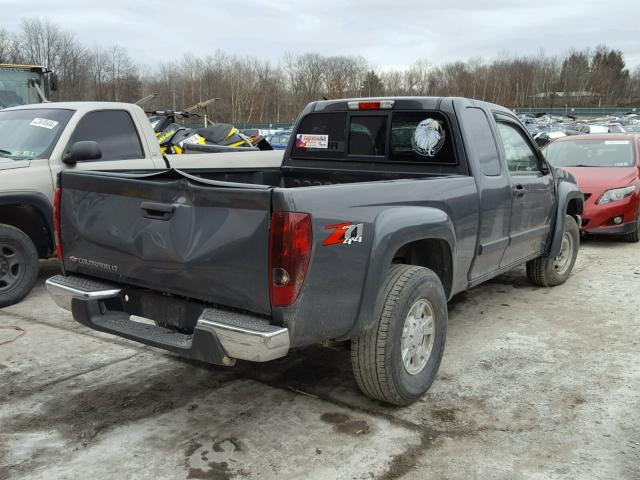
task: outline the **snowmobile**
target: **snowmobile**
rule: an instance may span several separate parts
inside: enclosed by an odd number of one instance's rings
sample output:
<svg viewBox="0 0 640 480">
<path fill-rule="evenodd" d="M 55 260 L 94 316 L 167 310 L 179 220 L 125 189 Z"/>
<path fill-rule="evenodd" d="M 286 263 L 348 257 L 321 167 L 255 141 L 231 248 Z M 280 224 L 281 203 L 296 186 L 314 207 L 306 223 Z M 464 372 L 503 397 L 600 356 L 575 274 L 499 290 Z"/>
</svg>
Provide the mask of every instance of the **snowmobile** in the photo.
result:
<svg viewBox="0 0 640 480">
<path fill-rule="evenodd" d="M 155 132 L 163 154 L 182 154 L 186 151 L 195 152 L 216 152 L 232 150 L 261 150 L 268 149 L 268 143 L 259 138 L 255 143 L 232 125 L 224 123 L 215 124 L 200 128 L 190 128 L 177 123 L 177 119 L 186 119 L 200 116 L 200 114 L 188 111 L 160 111 L 146 112 L 150 115 L 149 120 Z"/>
</svg>

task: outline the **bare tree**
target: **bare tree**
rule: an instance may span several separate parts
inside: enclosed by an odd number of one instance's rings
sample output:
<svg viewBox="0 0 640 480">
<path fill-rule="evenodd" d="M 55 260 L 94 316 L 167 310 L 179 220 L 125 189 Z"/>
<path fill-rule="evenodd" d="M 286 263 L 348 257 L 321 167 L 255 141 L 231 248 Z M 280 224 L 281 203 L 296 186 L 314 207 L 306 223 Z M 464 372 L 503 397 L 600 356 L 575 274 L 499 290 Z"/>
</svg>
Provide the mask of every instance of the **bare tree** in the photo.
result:
<svg viewBox="0 0 640 480">
<path fill-rule="evenodd" d="M 23 19 L 21 24 L 22 28 L 22 46 L 24 55 L 28 62 L 50 68 L 57 68 L 57 63 L 61 37 L 61 29 L 56 25 L 45 19 L 33 18 L 35 19 Z"/>
<path fill-rule="evenodd" d="M 23 61 L 20 42 L 17 36 L 12 34 L 6 30 L 0 28 L 0 63 L 18 63 Z"/>
<path fill-rule="evenodd" d="M 207 109 L 212 120 L 234 123 L 292 121 L 308 102 L 324 98 L 342 98 L 355 96 L 408 95 L 457 95 L 486 100 L 510 107 L 527 106 L 553 106 L 557 103 L 577 105 L 620 105 L 637 106 L 640 102 L 640 68 L 630 74 L 621 51 L 601 46 L 594 49 L 571 50 L 561 56 L 550 56 L 541 51 L 534 55 L 520 56 L 501 51 L 490 62 L 479 58 L 435 65 L 422 58 L 403 70 L 383 71 L 370 65 L 364 57 L 347 55 L 325 56 L 315 53 L 286 53 L 280 64 L 269 63 L 250 56 L 229 55 L 220 50 L 206 56 L 184 55 L 181 59 L 164 63 L 151 68 L 138 65 L 121 45 L 85 47 L 71 34 L 46 19 L 28 18 L 22 20 L 18 33 L 0 29 L 0 62 L 40 64 L 56 71 L 60 87 L 54 98 L 62 100 L 104 100 L 133 101 L 151 93 L 160 94 L 153 104 L 145 107 L 179 109 L 213 97 L 221 99 Z"/>
</svg>

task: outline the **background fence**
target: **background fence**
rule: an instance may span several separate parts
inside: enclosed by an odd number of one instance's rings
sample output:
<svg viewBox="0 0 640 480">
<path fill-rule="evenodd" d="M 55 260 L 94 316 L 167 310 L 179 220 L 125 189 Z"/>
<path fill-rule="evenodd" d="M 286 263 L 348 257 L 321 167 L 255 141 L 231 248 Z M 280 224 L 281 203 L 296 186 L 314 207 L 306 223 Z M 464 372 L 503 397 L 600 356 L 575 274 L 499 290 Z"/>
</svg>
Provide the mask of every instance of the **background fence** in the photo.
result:
<svg viewBox="0 0 640 480">
<path fill-rule="evenodd" d="M 530 113 L 535 114 L 540 113 L 544 113 L 556 115 L 568 115 L 589 117 L 596 116 L 619 115 L 630 113 L 640 114 L 640 107 L 596 107 L 576 108 L 569 106 L 563 107 L 556 107 L 518 108 L 514 109 L 515 112 L 520 113 Z"/>
<path fill-rule="evenodd" d="M 235 123 L 234 126 L 240 130 L 251 129 L 270 129 L 274 130 L 284 128 L 290 128 L 294 123 L 293 119 L 291 122 L 264 123 Z M 183 123 L 184 126 L 191 128 L 200 128 L 203 126 L 203 122 L 194 123 L 193 121 L 188 123 Z"/>
</svg>

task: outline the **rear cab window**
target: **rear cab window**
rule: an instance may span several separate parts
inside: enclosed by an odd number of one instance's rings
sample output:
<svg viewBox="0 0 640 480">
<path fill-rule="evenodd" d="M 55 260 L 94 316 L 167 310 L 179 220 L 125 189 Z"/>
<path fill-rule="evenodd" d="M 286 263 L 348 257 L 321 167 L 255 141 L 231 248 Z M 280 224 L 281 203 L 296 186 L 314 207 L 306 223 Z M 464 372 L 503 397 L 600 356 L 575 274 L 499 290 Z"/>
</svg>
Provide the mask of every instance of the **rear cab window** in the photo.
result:
<svg viewBox="0 0 640 480">
<path fill-rule="evenodd" d="M 391 131 L 390 160 L 395 162 L 412 163 L 445 164 L 453 165 L 457 163 L 453 147 L 453 140 L 450 129 L 442 113 L 420 111 L 418 112 L 393 112 L 391 120 Z"/>
<path fill-rule="evenodd" d="M 302 120 L 296 134 L 291 156 L 296 159 L 306 160 L 329 160 L 349 162 L 363 161 L 376 163 L 407 164 L 457 165 L 452 134 L 446 118 L 440 111 L 394 111 L 376 110 L 372 111 L 317 113 L 311 113 Z"/>
<path fill-rule="evenodd" d="M 384 157 L 386 150 L 386 132 L 387 116 L 377 116 L 361 115 L 351 117 L 349 125 L 349 141 L 347 153 L 350 155 L 373 156 Z"/>
</svg>

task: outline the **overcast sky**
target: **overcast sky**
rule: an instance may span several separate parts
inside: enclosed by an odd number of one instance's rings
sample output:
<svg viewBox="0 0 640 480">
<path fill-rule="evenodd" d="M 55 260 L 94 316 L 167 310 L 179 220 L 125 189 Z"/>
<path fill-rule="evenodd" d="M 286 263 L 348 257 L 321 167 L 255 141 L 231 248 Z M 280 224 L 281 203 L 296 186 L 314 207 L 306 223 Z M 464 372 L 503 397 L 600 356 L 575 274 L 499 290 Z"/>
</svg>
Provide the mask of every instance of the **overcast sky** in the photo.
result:
<svg viewBox="0 0 640 480">
<path fill-rule="evenodd" d="M 202 0 L 107 0 L 103 2 L 82 0 L 0 0 L 3 14 L 0 18 L 0 28 L 15 30 L 21 17 L 45 16 L 73 34 L 87 46 L 122 44 L 136 61 L 147 64 L 176 59 L 188 52 L 205 56 L 219 48 L 229 53 L 254 56 L 278 62 L 286 51 L 362 55 L 373 65 L 382 68 L 403 68 L 421 57 L 436 63 L 480 57 L 491 59 L 504 50 L 516 54 L 535 54 L 542 48 L 546 54 L 563 53 L 573 47 L 595 46 L 601 43 L 622 50 L 630 67 L 640 66 L 640 14 L 638 0 L 582 0 L 578 2 L 557 0 L 510 0 L 370 1 L 244 0 L 232 1 Z"/>
</svg>

